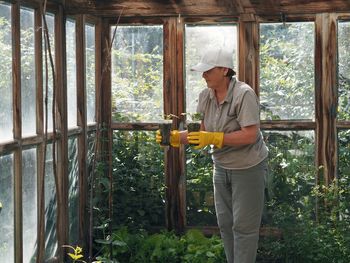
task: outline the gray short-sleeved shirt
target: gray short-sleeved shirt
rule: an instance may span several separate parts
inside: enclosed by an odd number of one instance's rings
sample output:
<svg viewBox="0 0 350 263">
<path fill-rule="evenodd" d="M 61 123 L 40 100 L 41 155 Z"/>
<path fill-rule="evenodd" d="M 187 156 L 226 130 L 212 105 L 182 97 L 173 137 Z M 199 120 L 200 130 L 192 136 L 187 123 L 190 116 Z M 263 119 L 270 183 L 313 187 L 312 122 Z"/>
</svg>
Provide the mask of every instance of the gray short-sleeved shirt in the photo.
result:
<svg viewBox="0 0 350 263">
<path fill-rule="evenodd" d="M 208 88 L 202 91 L 199 96 L 198 102 L 197 111 L 203 114 L 203 119 L 206 131 L 228 133 L 239 130 L 243 127 L 260 124 L 259 111 L 259 101 L 254 91 L 250 86 L 243 82 L 238 81 L 233 77 L 228 87 L 228 92 L 224 101 L 219 104 L 216 99 L 214 91 Z M 226 169 L 245 169 L 256 165 L 266 158 L 268 154 L 268 150 L 263 140 L 262 134 L 259 129 L 255 143 L 247 145 L 237 146 L 223 146 L 221 149 L 215 148 L 213 152 L 213 162 Z"/>
</svg>

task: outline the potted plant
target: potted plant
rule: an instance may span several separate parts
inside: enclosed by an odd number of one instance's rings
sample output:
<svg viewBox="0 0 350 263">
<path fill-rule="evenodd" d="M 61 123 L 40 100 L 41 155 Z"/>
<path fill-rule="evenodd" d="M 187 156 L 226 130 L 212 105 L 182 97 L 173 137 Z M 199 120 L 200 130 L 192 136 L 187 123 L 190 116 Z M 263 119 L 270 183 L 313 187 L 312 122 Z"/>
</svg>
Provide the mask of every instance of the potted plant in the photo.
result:
<svg viewBox="0 0 350 263">
<path fill-rule="evenodd" d="M 164 115 L 164 117 L 162 121 L 160 122 L 159 127 L 160 133 L 162 137 L 162 139 L 160 143 L 161 146 L 169 146 L 170 144 L 170 137 L 171 129 L 173 121 L 173 117 L 178 117 L 172 114 L 167 114 L 169 115 Z"/>
<path fill-rule="evenodd" d="M 201 113 L 195 112 L 197 113 L 183 113 L 190 118 L 186 121 L 187 125 L 187 129 L 189 133 L 190 132 L 200 131 L 201 123 L 201 122 L 203 118 L 203 114 Z"/>
</svg>

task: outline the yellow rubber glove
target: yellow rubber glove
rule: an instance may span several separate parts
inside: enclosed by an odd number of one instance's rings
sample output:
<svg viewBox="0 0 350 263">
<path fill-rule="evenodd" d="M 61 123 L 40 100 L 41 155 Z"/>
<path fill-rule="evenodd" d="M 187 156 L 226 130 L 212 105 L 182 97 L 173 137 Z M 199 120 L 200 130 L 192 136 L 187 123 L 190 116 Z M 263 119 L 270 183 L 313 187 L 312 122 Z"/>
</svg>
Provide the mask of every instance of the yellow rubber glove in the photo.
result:
<svg viewBox="0 0 350 263">
<path fill-rule="evenodd" d="M 211 144 L 215 145 L 218 148 L 222 148 L 223 144 L 224 133 L 222 132 L 212 132 L 201 131 L 197 132 L 190 132 L 187 137 L 190 144 L 198 145 L 193 148 L 198 149 L 199 149 Z"/>
<path fill-rule="evenodd" d="M 170 132 L 170 145 L 173 147 L 179 147 L 180 145 L 180 134 L 178 130 L 174 130 Z M 161 130 L 157 130 L 156 135 L 156 141 L 157 143 L 161 143 L 162 137 L 160 131 Z"/>
</svg>

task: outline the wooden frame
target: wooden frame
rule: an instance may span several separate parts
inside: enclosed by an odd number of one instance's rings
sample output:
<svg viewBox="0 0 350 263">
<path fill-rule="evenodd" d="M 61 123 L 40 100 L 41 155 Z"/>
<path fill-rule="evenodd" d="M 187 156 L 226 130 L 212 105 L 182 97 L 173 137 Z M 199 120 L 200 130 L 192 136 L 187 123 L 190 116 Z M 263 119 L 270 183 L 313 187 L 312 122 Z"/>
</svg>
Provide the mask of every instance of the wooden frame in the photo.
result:
<svg viewBox="0 0 350 263">
<path fill-rule="evenodd" d="M 43 165 L 45 157 L 44 144 L 55 139 L 57 143 L 57 172 L 59 177 L 58 186 L 58 228 L 57 233 L 59 247 L 68 243 L 69 238 L 68 227 L 69 223 L 68 212 L 68 139 L 72 136 L 78 136 L 79 188 L 79 240 L 86 248 L 93 245 L 88 243 L 87 178 L 86 156 L 87 152 L 87 132 L 99 130 L 101 123 L 105 123 L 108 129 L 105 134 L 111 143 L 113 130 L 158 130 L 158 123 L 121 123 L 111 122 L 111 84 L 109 56 L 104 51 L 108 49 L 110 41 L 109 28 L 117 19 L 109 17 L 101 19 L 81 14 L 81 9 L 74 7 L 70 10 L 76 20 L 77 48 L 78 127 L 67 128 L 67 106 L 65 44 L 65 14 L 64 6 L 53 2 L 49 4 L 50 11 L 55 12 L 55 30 L 56 76 L 55 81 L 57 89 L 56 105 L 57 133 L 50 132 L 46 136 L 44 129 L 42 55 L 42 21 L 40 1 L 26 1 L 22 3 L 34 9 L 35 20 L 36 80 L 36 136 L 22 137 L 21 109 L 20 34 L 19 18 L 22 1 L 12 1 L 13 73 L 13 100 L 14 140 L 0 143 L 0 155 L 13 152 L 14 160 L 15 194 L 15 263 L 23 262 L 22 195 L 22 151 L 29 147 L 37 147 L 38 196 L 38 262 L 44 262 L 45 223 L 44 170 Z M 184 52 L 184 23 L 198 23 L 202 24 L 238 22 L 239 28 L 239 79 L 250 84 L 259 95 L 259 22 L 281 22 L 281 16 L 276 13 L 268 14 L 238 5 L 238 14 L 226 14 L 217 17 L 218 8 L 203 15 L 199 9 L 193 13 L 184 13 L 180 17 L 175 14 L 152 14 L 149 10 L 141 16 L 137 16 L 137 9 L 129 10 L 126 16 L 121 19 L 120 23 L 137 23 L 141 24 L 156 23 L 163 25 L 164 39 L 164 112 L 179 115 L 185 108 L 184 96 L 185 92 L 183 56 Z M 337 60 L 337 20 L 350 19 L 350 13 L 321 13 L 313 14 L 305 12 L 304 14 L 290 13 L 285 16 L 286 21 L 315 21 L 315 78 L 316 114 L 315 121 L 261 121 L 261 128 L 267 130 L 314 130 L 316 137 L 316 168 L 323 165 L 324 169 L 317 179 L 329 184 L 337 177 L 337 132 L 342 129 L 350 129 L 350 120 L 338 121 L 335 115 L 337 103 L 337 74 L 336 70 Z M 179 233 L 190 227 L 186 223 L 186 206 L 185 161 L 184 148 L 172 149 L 166 153 L 166 179 L 167 191 L 166 220 L 168 229 L 174 229 Z M 84 25 L 86 21 L 96 24 L 96 124 L 86 125 L 85 60 L 85 46 Z M 108 155 L 105 160 L 111 163 L 112 153 L 112 144 L 108 143 L 97 146 L 108 150 Z M 102 14 L 103 10 L 83 9 L 90 14 Z M 120 15 L 118 9 L 104 13 L 103 15 Z M 202 230 L 213 234 L 218 229 L 209 227 Z M 65 254 L 63 249 L 58 252 L 59 261 L 63 259 Z M 103 65 L 107 65 L 107 70 L 102 70 Z M 111 175 L 111 166 L 107 172 Z"/>
</svg>

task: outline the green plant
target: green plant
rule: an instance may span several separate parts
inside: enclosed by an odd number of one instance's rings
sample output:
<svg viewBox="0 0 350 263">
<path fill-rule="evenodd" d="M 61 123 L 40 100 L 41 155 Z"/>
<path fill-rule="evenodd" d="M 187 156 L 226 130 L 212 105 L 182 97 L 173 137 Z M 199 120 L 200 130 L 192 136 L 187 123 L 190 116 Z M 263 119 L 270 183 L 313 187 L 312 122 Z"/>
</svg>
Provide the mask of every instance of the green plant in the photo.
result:
<svg viewBox="0 0 350 263">
<path fill-rule="evenodd" d="M 183 258 L 181 262 L 190 263 L 203 263 L 201 262 L 211 263 L 226 262 L 223 246 L 223 244 L 220 238 L 216 236 L 213 236 L 209 238 L 205 237 L 201 231 L 193 229 L 195 230 L 190 230 L 180 239 L 183 244 L 185 249 Z"/>
<path fill-rule="evenodd" d="M 72 253 L 67 253 L 67 254 L 73 261 L 73 263 L 80 262 L 86 263 L 87 262 L 83 260 L 83 250 L 82 248 L 78 246 L 74 247 L 69 245 L 64 245 L 61 247 L 65 247 L 70 249 L 74 252 Z M 94 261 L 91 263 L 102 263 L 102 261 Z"/>
<path fill-rule="evenodd" d="M 114 262 L 133 263 L 162 263 L 166 262 L 173 263 L 216 263 L 225 262 L 225 257 L 223 249 L 223 245 L 220 238 L 216 236 L 208 238 L 203 235 L 199 230 L 191 230 L 181 237 L 174 234 L 174 232 L 162 231 L 158 233 L 150 235 L 144 231 L 140 230 L 133 233 L 129 232 L 128 228 L 123 227 L 113 232 L 111 236 L 106 240 L 96 240 L 105 246 L 102 252 L 102 256 L 97 259 L 108 258 Z M 112 250 L 108 249 L 111 245 Z"/>
</svg>

